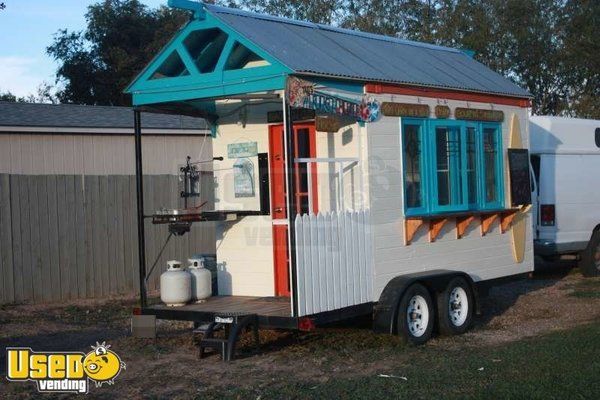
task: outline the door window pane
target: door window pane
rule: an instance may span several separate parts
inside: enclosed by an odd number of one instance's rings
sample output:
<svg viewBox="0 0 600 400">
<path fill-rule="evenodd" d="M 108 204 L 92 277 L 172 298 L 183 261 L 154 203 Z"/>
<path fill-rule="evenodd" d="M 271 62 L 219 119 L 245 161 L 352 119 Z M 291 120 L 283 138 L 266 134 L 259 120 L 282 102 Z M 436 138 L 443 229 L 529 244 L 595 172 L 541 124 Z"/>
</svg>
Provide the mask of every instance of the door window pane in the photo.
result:
<svg viewBox="0 0 600 400">
<path fill-rule="evenodd" d="M 410 125 L 406 124 L 403 128 L 403 148 L 404 170 L 405 198 L 407 208 L 417 208 L 422 206 L 422 192 L 421 188 L 422 184 L 421 166 L 422 150 L 421 138 L 419 125 Z"/>
<path fill-rule="evenodd" d="M 483 128 L 483 135 L 485 178 L 485 201 L 488 203 L 493 202 L 498 200 L 497 186 L 497 182 L 496 178 L 497 174 L 497 137 L 495 128 Z"/>
</svg>

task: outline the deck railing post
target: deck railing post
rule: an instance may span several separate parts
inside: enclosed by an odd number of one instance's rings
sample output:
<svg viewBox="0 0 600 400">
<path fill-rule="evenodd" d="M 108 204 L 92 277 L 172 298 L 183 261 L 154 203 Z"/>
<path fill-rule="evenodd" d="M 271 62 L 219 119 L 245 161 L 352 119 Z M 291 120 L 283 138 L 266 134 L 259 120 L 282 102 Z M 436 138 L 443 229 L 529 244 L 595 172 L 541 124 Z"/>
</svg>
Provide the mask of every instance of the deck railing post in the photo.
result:
<svg viewBox="0 0 600 400">
<path fill-rule="evenodd" d="M 147 307 L 147 297 L 145 281 L 146 273 L 145 246 L 144 214 L 143 195 L 143 180 L 141 130 L 141 114 L 139 110 L 134 110 L 134 127 L 135 149 L 136 184 L 137 216 L 138 240 L 139 272 L 140 298 L 140 304 L 142 308 Z"/>
<path fill-rule="evenodd" d="M 310 161 L 306 163 L 307 182 L 308 190 L 308 196 L 309 214 L 313 214 L 313 198 L 312 177 L 312 161 L 311 163 Z"/>
</svg>

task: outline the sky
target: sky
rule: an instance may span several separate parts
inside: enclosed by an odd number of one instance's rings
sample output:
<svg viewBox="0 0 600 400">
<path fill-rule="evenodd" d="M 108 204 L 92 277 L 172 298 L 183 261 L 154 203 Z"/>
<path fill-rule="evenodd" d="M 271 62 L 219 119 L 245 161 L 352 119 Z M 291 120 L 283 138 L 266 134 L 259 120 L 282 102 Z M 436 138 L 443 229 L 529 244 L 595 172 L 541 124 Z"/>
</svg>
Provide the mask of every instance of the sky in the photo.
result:
<svg viewBox="0 0 600 400">
<path fill-rule="evenodd" d="M 85 29 L 85 15 L 88 5 L 95 3 L 99 0 L 1 0 L 6 6 L 5 10 L 0 10 L 0 93 L 9 91 L 18 96 L 25 96 L 36 93 L 39 85 L 43 82 L 54 84 L 57 64 L 53 59 L 47 56 L 45 51 L 46 47 L 52 43 L 53 35 L 60 29 L 67 29 L 76 31 Z M 162 4 L 166 4 L 167 0 L 141 0 L 141 2 L 151 7 L 156 7 Z"/>
</svg>

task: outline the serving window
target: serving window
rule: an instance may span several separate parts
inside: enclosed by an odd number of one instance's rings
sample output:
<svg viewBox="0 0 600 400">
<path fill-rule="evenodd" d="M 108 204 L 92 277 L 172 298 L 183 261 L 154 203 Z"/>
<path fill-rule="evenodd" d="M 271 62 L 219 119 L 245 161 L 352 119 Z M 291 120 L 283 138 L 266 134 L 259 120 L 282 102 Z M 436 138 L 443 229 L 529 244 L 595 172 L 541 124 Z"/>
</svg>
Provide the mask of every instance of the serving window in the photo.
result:
<svg viewBox="0 0 600 400">
<path fill-rule="evenodd" d="M 422 215 L 475 210 L 486 210 L 502 208 L 504 204 L 504 189 L 502 161 L 502 145 L 500 124 L 452 120 L 442 120 L 403 118 L 401 124 L 404 194 L 404 206 L 406 215 Z"/>
</svg>

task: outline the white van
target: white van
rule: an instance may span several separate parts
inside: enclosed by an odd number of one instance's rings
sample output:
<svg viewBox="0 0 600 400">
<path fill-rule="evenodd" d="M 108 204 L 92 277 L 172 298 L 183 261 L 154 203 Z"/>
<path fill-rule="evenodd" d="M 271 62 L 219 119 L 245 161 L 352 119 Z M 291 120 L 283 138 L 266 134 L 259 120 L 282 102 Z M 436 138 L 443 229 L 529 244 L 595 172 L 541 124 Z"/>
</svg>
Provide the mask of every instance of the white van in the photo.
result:
<svg viewBox="0 0 600 400">
<path fill-rule="evenodd" d="M 530 118 L 531 161 L 535 177 L 534 210 L 534 249 L 536 256 L 547 260 L 566 255 L 577 255 L 580 261 L 580 269 L 584 275 L 593 276 L 600 274 L 600 121 L 547 116 L 534 116 Z"/>
</svg>

